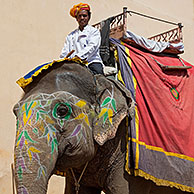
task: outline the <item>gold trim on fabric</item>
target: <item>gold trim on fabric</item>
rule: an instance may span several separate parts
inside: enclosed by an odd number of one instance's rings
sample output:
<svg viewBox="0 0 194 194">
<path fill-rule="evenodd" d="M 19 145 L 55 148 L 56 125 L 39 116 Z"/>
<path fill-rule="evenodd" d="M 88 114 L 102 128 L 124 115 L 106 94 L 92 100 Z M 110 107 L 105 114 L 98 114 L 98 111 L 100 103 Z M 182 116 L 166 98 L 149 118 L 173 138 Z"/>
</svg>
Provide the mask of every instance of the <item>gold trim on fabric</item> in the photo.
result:
<svg viewBox="0 0 194 194">
<path fill-rule="evenodd" d="M 117 78 L 125 87 L 125 84 L 122 77 L 120 69 L 118 71 Z M 117 63 L 119 63 L 118 52 L 117 50 L 114 50 L 114 56 L 116 60 Z"/>
<path fill-rule="evenodd" d="M 126 160 L 125 169 L 130 175 L 129 162 L 129 149 L 128 140 L 129 138 L 128 133 L 128 129 L 129 121 L 127 116 L 126 118 Z"/>
<path fill-rule="evenodd" d="M 137 142 L 139 139 L 139 119 L 137 105 L 135 108 L 135 121 L 136 137 Z M 139 167 L 139 146 L 140 145 L 136 144 L 136 150 L 135 165 L 135 169 L 138 169 Z M 137 85 L 137 81 L 135 77 L 134 76 L 133 74 L 133 78 L 134 88 L 136 92 Z M 127 59 L 128 63 L 132 70 L 132 62 L 130 58 L 130 57 L 127 57 Z M 125 52 L 128 54 L 126 55 L 130 56 L 130 53 L 128 48 L 126 46 L 125 48 Z M 124 44 L 122 41 L 121 44 Z"/>
<path fill-rule="evenodd" d="M 145 148 L 151 150 L 161 152 L 165 154 L 167 156 L 172 156 L 182 159 L 187 160 L 193 162 L 194 162 L 194 158 L 181 154 L 170 152 L 165 151 L 163 148 L 158 147 L 145 144 L 145 142 L 139 141 L 134 138 L 130 138 L 129 136 L 128 141 L 131 141 L 137 143 L 139 145 L 145 146 Z"/>
<path fill-rule="evenodd" d="M 119 81 L 121 81 L 124 86 L 125 86 L 125 84 L 123 80 L 121 75 L 121 71 L 119 69 L 117 77 Z"/>
<path fill-rule="evenodd" d="M 151 175 L 150 175 L 139 169 L 138 170 L 134 170 L 135 174 L 135 176 L 139 176 L 145 178 L 145 179 L 153 181 L 155 183 L 157 184 L 155 185 L 162 186 L 167 186 L 172 188 L 173 187 L 174 187 L 183 191 L 189 192 L 193 192 L 194 194 L 194 188 L 189 186 L 184 185 L 169 181 L 161 179 L 159 179 Z"/>
</svg>

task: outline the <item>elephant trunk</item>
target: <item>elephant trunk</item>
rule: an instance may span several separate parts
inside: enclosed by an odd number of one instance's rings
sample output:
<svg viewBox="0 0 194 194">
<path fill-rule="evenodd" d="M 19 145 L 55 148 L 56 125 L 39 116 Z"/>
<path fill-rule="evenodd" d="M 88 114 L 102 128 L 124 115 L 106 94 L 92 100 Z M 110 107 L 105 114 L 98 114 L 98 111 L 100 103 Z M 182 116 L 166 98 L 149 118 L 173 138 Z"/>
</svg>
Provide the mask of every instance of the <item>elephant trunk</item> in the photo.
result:
<svg viewBox="0 0 194 194">
<path fill-rule="evenodd" d="M 17 127 L 15 145 L 14 153 L 15 173 L 17 194 L 46 194 L 48 181 L 51 175 L 55 165 L 57 159 L 58 153 L 58 148 L 57 133 L 56 129 L 52 125 L 53 121 L 46 114 L 41 117 L 38 113 L 37 109 L 36 112 L 34 108 L 36 104 L 33 102 L 27 102 L 22 105 L 18 107 L 17 114 Z"/>
<path fill-rule="evenodd" d="M 20 135 L 23 137 L 19 136 L 16 140 L 15 149 L 15 154 L 14 158 L 15 168 L 16 186 L 18 194 L 31 194 L 29 193 L 38 194 L 46 194 L 48 181 L 54 168 L 56 162 L 57 156 L 57 152 L 53 152 L 52 154 L 48 154 L 48 150 L 53 149 L 48 146 L 47 142 L 45 142 L 42 138 L 39 142 L 31 138 L 33 137 L 29 135 L 27 131 L 21 131 Z M 28 142 L 29 138 L 31 142 Z"/>
</svg>

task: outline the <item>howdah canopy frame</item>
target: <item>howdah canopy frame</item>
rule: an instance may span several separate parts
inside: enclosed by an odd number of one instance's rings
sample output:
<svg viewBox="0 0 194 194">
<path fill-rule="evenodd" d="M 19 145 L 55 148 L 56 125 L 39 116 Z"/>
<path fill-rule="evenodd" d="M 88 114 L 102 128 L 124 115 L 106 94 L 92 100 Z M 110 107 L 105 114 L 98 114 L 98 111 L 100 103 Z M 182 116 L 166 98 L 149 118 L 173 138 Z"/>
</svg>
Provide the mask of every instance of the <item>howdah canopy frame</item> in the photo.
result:
<svg viewBox="0 0 194 194">
<path fill-rule="evenodd" d="M 149 37 L 148 39 L 155 41 L 162 41 L 166 42 L 175 43 L 183 42 L 183 37 L 182 30 L 183 26 L 182 23 L 176 23 L 165 20 L 150 16 L 140 13 L 133 11 L 127 10 L 127 7 L 123 7 L 123 12 L 115 16 L 113 16 L 114 18 L 110 24 L 110 32 L 109 34 L 110 38 L 113 38 L 121 40 L 128 43 L 129 44 L 138 47 L 138 46 L 133 40 L 129 39 L 126 38 L 127 25 L 127 21 L 128 15 L 136 14 L 137 15 L 144 17 L 161 22 L 163 22 L 171 25 L 176 26 L 176 27 L 169 30 L 153 36 Z M 177 52 L 177 50 L 172 48 L 167 48 L 164 53 L 180 54 L 184 52 Z M 102 29 L 102 22 L 99 22 L 93 25 L 93 26 L 100 30 Z"/>
</svg>

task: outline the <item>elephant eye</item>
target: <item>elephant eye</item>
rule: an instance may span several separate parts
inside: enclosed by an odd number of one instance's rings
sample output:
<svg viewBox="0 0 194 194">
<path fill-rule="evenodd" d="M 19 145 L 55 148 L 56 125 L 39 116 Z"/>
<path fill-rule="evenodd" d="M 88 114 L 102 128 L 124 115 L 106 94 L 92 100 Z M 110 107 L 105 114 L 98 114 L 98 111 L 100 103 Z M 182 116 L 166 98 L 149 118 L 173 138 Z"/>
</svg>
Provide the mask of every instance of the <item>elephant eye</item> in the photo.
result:
<svg viewBox="0 0 194 194">
<path fill-rule="evenodd" d="M 64 117 L 68 112 L 68 106 L 64 104 L 61 104 L 58 108 L 57 106 L 56 114 L 60 117 Z"/>
<path fill-rule="evenodd" d="M 71 106 L 67 103 L 57 103 L 54 108 L 53 111 L 53 116 L 56 118 L 65 119 L 67 120 L 70 116 L 72 111 Z"/>
</svg>

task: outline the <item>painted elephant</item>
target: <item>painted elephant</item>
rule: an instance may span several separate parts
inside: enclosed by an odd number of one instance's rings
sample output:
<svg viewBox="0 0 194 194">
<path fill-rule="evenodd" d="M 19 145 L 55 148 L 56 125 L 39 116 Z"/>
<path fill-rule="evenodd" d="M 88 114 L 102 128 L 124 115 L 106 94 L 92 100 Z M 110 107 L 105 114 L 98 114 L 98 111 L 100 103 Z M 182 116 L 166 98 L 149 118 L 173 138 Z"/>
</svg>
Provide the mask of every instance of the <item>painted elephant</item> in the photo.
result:
<svg viewBox="0 0 194 194">
<path fill-rule="evenodd" d="M 152 182 L 139 177 L 132 176 L 125 172 L 126 138 L 126 123 L 133 115 L 134 104 L 129 91 L 118 82 L 104 77 L 103 75 L 93 75 L 87 68 L 75 63 L 70 63 L 58 62 L 47 70 L 42 72 L 40 76 L 34 78 L 34 81 L 24 89 L 25 93 L 22 99 L 15 105 L 14 109 L 17 119 L 17 128 L 14 154 L 16 185 L 18 194 L 45 194 L 47 190 L 48 181 L 52 174 L 58 174 L 66 171 L 66 183 L 65 194 L 100 194 L 103 189 L 106 194 L 122 194 L 175 193 L 183 192 L 167 187 L 158 187 Z"/>
</svg>

